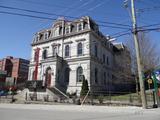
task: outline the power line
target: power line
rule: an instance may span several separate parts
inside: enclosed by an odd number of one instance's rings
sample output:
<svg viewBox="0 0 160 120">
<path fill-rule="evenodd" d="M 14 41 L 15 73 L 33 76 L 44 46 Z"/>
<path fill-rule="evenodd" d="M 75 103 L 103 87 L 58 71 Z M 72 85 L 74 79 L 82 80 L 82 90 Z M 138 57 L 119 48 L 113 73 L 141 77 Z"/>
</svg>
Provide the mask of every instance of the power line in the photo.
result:
<svg viewBox="0 0 160 120">
<path fill-rule="evenodd" d="M 144 26 L 139 27 L 139 28 L 150 27 L 155 26 L 159 26 L 160 24 L 160 23 L 154 23 L 156 24 L 152 24 Z"/>
<path fill-rule="evenodd" d="M 24 2 L 30 4 L 41 5 L 41 6 L 54 7 L 52 6 L 59 8 L 63 8 L 72 9 L 76 9 L 73 7 L 69 7 L 64 5 L 60 5 L 53 3 L 55 4 L 51 4 L 49 3 L 48 5 L 48 3 L 37 1 L 39 2 L 35 1 L 31 1 L 27 0 L 28 1 L 24 0 L 16 0 L 14 1 Z M 84 9 L 80 9 L 78 10 L 82 10 Z"/>
<path fill-rule="evenodd" d="M 107 22 L 96 20 L 97 22 L 102 23 L 115 24 L 113 25 L 125 26 L 131 27 L 133 26 L 123 24 L 110 22 Z"/>
<path fill-rule="evenodd" d="M 57 20 L 54 18 L 43 17 L 31 15 L 26 14 L 16 13 L 12 12 L 0 11 L 0 13 L 13 15 L 22 16 L 36 18 L 42 19 L 53 20 Z"/>
<path fill-rule="evenodd" d="M 109 36 L 113 36 L 125 33 L 130 31 L 130 29 L 123 31 L 112 34 Z"/>
<path fill-rule="evenodd" d="M 154 28 L 146 29 L 142 29 L 138 30 L 139 32 L 144 31 L 151 31 L 160 30 L 160 26 L 159 28 Z"/>
<path fill-rule="evenodd" d="M 99 24 L 99 26 L 104 27 L 116 28 L 123 29 L 131 29 L 129 28 L 123 27 L 113 26 L 109 25 Z"/>
<path fill-rule="evenodd" d="M 84 11 L 85 12 L 80 13 L 80 15 L 78 15 L 78 16 L 89 13 L 90 12 L 99 7 L 105 4 L 105 2 L 106 2 L 110 1 L 108 0 L 104 1 L 100 1 L 100 3 L 96 5 L 91 7 Z"/>
<path fill-rule="evenodd" d="M 36 13 L 43 14 L 56 16 L 59 17 L 59 16 L 63 16 L 63 15 L 62 15 L 51 13 L 39 11 L 37 11 L 26 9 L 18 8 L 14 7 L 4 6 L 0 5 L 1 8 L 4 8 L 18 10 L 27 12 Z M 70 18 L 74 18 L 75 19 L 77 17 L 68 16 L 64 16 L 65 17 Z"/>
<path fill-rule="evenodd" d="M 137 12 L 147 12 L 160 9 L 160 6 L 155 6 L 146 8 L 137 9 Z"/>
<path fill-rule="evenodd" d="M 59 16 L 63 16 L 67 18 L 78 19 L 78 17 L 64 15 L 52 13 L 45 12 L 32 10 L 19 8 L 15 7 L 4 6 L 0 5 L 1 8 L 11 9 L 14 10 L 18 10 L 27 12 L 36 13 L 40 14 L 51 15 L 59 17 Z M 118 23 L 108 22 L 97 20 L 95 21 L 99 23 L 110 24 L 119 26 L 123 26 L 132 27 L 130 25 L 120 24 Z"/>
<path fill-rule="evenodd" d="M 127 35 L 131 34 L 131 32 L 127 32 L 127 33 L 120 34 L 115 36 L 111 36 L 115 38 L 116 38 Z"/>
<path fill-rule="evenodd" d="M 0 13 L 13 15 L 22 16 L 34 18 L 44 19 L 51 20 L 58 20 L 56 18 L 52 18 L 39 16 L 32 15 L 26 14 L 24 14 L 12 12 L 0 11 Z M 99 26 L 104 27 L 116 28 L 121 29 L 131 29 L 129 28 L 123 27 L 113 26 L 109 25 L 99 24 Z"/>
</svg>

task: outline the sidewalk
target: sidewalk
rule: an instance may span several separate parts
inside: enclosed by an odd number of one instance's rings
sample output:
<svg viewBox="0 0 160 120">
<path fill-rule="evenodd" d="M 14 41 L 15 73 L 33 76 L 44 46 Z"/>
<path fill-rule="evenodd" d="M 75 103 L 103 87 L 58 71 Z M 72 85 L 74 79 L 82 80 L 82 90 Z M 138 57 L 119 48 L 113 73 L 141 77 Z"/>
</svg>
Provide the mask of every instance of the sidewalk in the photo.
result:
<svg viewBox="0 0 160 120">
<path fill-rule="evenodd" d="M 58 111 L 70 111 L 74 112 L 74 111 L 78 112 L 76 111 L 83 112 L 91 112 L 108 113 L 115 113 L 119 112 L 128 113 L 133 113 L 150 112 L 155 112 L 153 113 L 157 112 L 159 115 L 160 111 L 160 108 L 154 109 L 142 109 L 141 107 L 129 106 L 124 107 L 110 106 L 91 106 L 83 105 L 85 106 L 75 105 L 47 105 L 31 104 L 0 104 L 0 109 L 2 108 L 19 109 L 23 109 L 40 110 Z"/>
</svg>

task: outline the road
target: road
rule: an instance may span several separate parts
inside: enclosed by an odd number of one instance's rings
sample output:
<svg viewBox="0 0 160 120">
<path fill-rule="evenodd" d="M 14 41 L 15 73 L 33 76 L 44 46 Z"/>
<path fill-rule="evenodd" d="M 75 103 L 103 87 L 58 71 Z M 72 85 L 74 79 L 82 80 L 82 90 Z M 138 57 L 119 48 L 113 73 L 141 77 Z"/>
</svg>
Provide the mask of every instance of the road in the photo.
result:
<svg viewBox="0 0 160 120">
<path fill-rule="evenodd" d="M 35 105 L 27 104 L 29 105 L 19 104 L 0 104 L 0 120 L 160 120 L 160 109 L 149 109 L 145 110 L 141 108 L 137 107 L 118 107 L 100 106 L 86 106 L 66 105 Z"/>
</svg>

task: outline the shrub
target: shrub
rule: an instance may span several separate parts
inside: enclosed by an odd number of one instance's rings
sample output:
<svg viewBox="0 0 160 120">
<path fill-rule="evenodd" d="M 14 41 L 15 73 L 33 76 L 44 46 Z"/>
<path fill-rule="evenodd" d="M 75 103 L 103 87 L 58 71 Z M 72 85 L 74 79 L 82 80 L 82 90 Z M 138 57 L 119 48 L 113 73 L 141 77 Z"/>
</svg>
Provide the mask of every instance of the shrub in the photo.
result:
<svg viewBox="0 0 160 120">
<path fill-rule="evenodd" d="M 80 97 L 82 97 L 86 95 L 89 89 L 88 85 L 88 81 L 84 79 L 82 83 L 81 92 L 80 93 Z"/>
<path fill-rule="evenodd" d="M 103 94 L 102 96 L 101 94 L 99 97 L 98 95 L 98 100 L 100 104 L 103 104 L 104 98 Z"/>
</svg>

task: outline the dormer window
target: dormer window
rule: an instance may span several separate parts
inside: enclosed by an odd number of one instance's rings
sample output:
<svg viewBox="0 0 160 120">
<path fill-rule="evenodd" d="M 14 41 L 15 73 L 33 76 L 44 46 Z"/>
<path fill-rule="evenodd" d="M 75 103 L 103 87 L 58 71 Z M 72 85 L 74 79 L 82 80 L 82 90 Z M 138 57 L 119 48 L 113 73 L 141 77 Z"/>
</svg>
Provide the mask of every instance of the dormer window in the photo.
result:
<svg viewBox="0 0 160 120">
<path fill-rule="evenodd" d="M 37 35 L 35 38 L 35 42 L 38 42 L 40 39 L 40 35 Z"/>
<path fill-rule="evenodd" d="M 39 38 L 37 35 L 35 38 L 35 42 L 38 42 Z"/>
<path fill-rule="evenodd" d="M 77 30 L 79 31 L 83 30 L 83 23 L 79 23 L 77 27 L 78 27 Z"/>
<path fill-rule="evenodd" d="M 54 36 L 59 36 L 59 27 L 56 27 L 54 31 Z"/>
<path fill-rule="evenodd" d="M 48 32 L 44 34 L 44 38 L 45 40 L 48 39 Z"/>
<path fill-rule="evenodd" d="M 70 27 L 68 27 L 70 26 L 66 27 L 65 32 L 67 34 L 71 33 L 70 32 Z"/>
<path fill-rule="evenodd" d="M 59 35 L 62 35 L 62 27 L 59 27 Z"/>
</svg>

